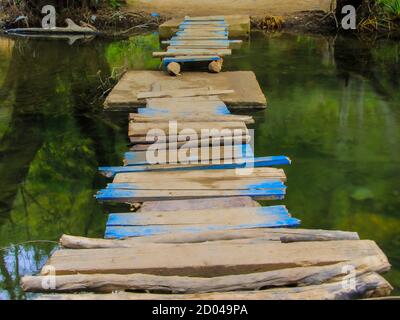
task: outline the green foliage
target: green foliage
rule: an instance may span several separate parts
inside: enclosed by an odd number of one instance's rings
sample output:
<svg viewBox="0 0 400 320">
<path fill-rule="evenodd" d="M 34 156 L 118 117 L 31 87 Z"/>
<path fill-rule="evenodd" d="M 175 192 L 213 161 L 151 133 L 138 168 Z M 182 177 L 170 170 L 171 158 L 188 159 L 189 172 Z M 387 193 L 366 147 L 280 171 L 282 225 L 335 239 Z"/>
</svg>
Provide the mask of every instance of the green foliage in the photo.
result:
<svg viewBox="0 0 400 320">
<path fill-rule="evenodd" d="M 383 7 L 383 9 L 389 14 L 398 17 L 400 17 L 400 0 L 377 0 L 378 4 Z"/>
</svg>

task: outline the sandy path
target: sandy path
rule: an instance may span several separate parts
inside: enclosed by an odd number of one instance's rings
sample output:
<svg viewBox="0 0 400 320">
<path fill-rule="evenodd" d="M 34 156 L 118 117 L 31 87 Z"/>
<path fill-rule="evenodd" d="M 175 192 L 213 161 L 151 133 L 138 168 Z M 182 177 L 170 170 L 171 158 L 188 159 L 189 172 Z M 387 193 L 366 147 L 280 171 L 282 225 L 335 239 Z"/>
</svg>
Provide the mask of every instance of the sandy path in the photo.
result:
<svg viewBox="0 0 400 320">
<path fill-rule="evenodd" d="M 254 16 L 261 15 L 285 15 L 300 11 L 322 10 L 327 12 L 331 10 L 331 4 L 335 0 L 127 0 L 128 3 L 127 10 L 143 10 L 147 12 L 156 12 L 163 15 L 167 15 L 173 17 L 180 17 L 186 15 L 218 15 L 223 14 L 227 15 L 234 14 L 245 14 Z"/>
</svg>

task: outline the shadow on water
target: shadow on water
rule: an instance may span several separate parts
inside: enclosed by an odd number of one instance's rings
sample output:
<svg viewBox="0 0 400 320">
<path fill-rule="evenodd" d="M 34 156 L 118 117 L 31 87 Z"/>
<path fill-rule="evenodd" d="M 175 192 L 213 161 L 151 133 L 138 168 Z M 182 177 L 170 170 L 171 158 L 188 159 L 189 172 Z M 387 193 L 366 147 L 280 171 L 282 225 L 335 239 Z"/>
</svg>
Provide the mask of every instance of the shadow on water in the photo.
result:
<svg viewBox="0 0 400 320">
<path fill-rule="evenodd" d="M 372 45 L 356 39 L 283 34 L 266 35 L 257 33 L 232 56 L 226 59 L 225 70 L 254 70 L 269 102 L 269 109 L 255 113 L 255 150 L 257 155 L 285 154 L 293 158 L 293 165 L 286 169 L 288 177 L 288 194 L 284 202 L 295 216 L 302 219 L 302 227 L 355 230 L 364 238 L 375 240 L 388 255 L 394 268 L 386 277 L 396 288 L 400 288 L 400 247 L 399 228 L 400 190 L 398 183 L 400 176 L 399 43 L 380 40 Z M 62 233 L 99 237 L 103 235 L 106 210 L 94 200 L 93 194 L 106 183 L 96 172 L 97 165 L 114 165 L 120 163 L 122 154 L 126 149 L 126 116 L 119 117 L 102 114 L 100 102 L 93 102 L 100 84 L 99 71 L 103 79 L 117 69 L 129 68 L 144 69 L 157 69 L 159 61 L 151 58 L 151 51 L 160 49 L 157 35 L 152 34 L 109 43 L 96 41 L 89 44 L 77 43 L 71 46 L 64 42 L 29 41 L 0 39 L 0 153 L 0 246 L 6 248 L 0 252 L 0 298 L 25 298 L 18 284 L 20 274 L 37 273 L 56 243 L 33 243 L 10 245 L 35 240 L 57 240 Z"/>
</svg>

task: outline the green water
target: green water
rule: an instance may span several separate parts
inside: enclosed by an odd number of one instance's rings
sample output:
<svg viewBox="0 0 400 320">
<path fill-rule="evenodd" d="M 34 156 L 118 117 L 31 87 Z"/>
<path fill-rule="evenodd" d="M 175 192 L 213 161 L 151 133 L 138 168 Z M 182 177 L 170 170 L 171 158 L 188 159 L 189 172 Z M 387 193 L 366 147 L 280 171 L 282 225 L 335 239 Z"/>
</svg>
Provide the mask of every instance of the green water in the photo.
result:
<svg viewBox="0 0 400 320">
<path fill-rule="evenodd" d="M 255 113 L 255 150 L 257 155 L 286 154 L 294 160 L 286 170 L 288 177 L 288 195 L 284 201 L 293 215 L 301 219 L 303 227 L 351 230 L 359 232 L 361 237 L 375 240 L 387 254 L 393 267 L 387 278 L 398 290 L 400 286 L 400 81 L 400 44 L 387 40 L 370 43 L 353 39 L 279 34 L 271 35 L 256 34 L 232 56 L 226 59 L 225 70 L 254 70 L 269 103 L 268 110 Z M 28 298 L 18 286 L 20 275 L 37 273 L 63 233 L 102 238 L 108 209 L 97 203 L 92 195 L 107 182 L 95 172 L 98 165 L 119 165 L 127 145 L 127 116 L 103 114 L 99 95 L 107 78 L 125 67 L 140 69 L 157 69 L 159 61 L 151 59 L 151 52 L 159 47 L 157 34 L 151 34 L 117 42 L 92 41 L 69 44 L 65 41 L 36 41 L 0 39 L 0 299 L 17 299 Z"/>
</svg>

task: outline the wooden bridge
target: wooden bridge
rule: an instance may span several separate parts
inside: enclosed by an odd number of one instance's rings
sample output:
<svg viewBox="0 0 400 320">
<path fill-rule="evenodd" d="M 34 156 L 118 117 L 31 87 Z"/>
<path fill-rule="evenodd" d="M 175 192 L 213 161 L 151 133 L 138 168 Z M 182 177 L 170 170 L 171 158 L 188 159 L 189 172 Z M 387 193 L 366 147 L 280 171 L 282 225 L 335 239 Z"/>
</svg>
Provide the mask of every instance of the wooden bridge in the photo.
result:
<svg viewBox="0 0 400 320">
<path fill-rule="evenodd" d="M 38 276 L 27 276 L 22 279 L 23 290 L 54 293 L 40 296 L 41 299 L 315 299 L 348 299 L 385 296 L 390 294 L 393 287 L 379 274 L 389 270 L 390 265 L 385 255 L 373 241 L 361 240 L 355 232 L 299 229 L 300 220 L 292 216 L 284 205 L 262 206 L 254 200 L 283 200 L 286 193 L 286 176 L 281 166 L 290 165 L 290 159 L 282 155 L 254 157 L 248 125 L 255 121 L 250 115 L 234 115 L 220 97 L 236 93 L 234 89 L 197 86 L 174 88 L 166 87 L 164 81 L 151 84 L 150 90 L 137 92 L 135 99 L 146 106 L 130 114 L 128 135 L 133 147 L 125 153 L 124 165 L 115 167 L 101 167 L 99 171 L 113 181 L 95 195 L 97 200 L 130 203 L 135 212 L 109 214 L 104 239 L 94 239 L 64 235 L 60 241 L 62 248 L 55 251 Z M 153 55 L 162 58 L 166 71 L 174 75 L 185 72 L 186 63 L 202 64 L 206 61 L 208 70 L 216 71 L 209 65 L 222 61 L 222 56 L 230 54 L 227 26 L 223 17 L 187 18 L 165 52 Z M 350 275 L 355 277 L 354 285 L 344 285 Z M 53 286 L 42 285 L 53 280 Z"/>
</svg>

